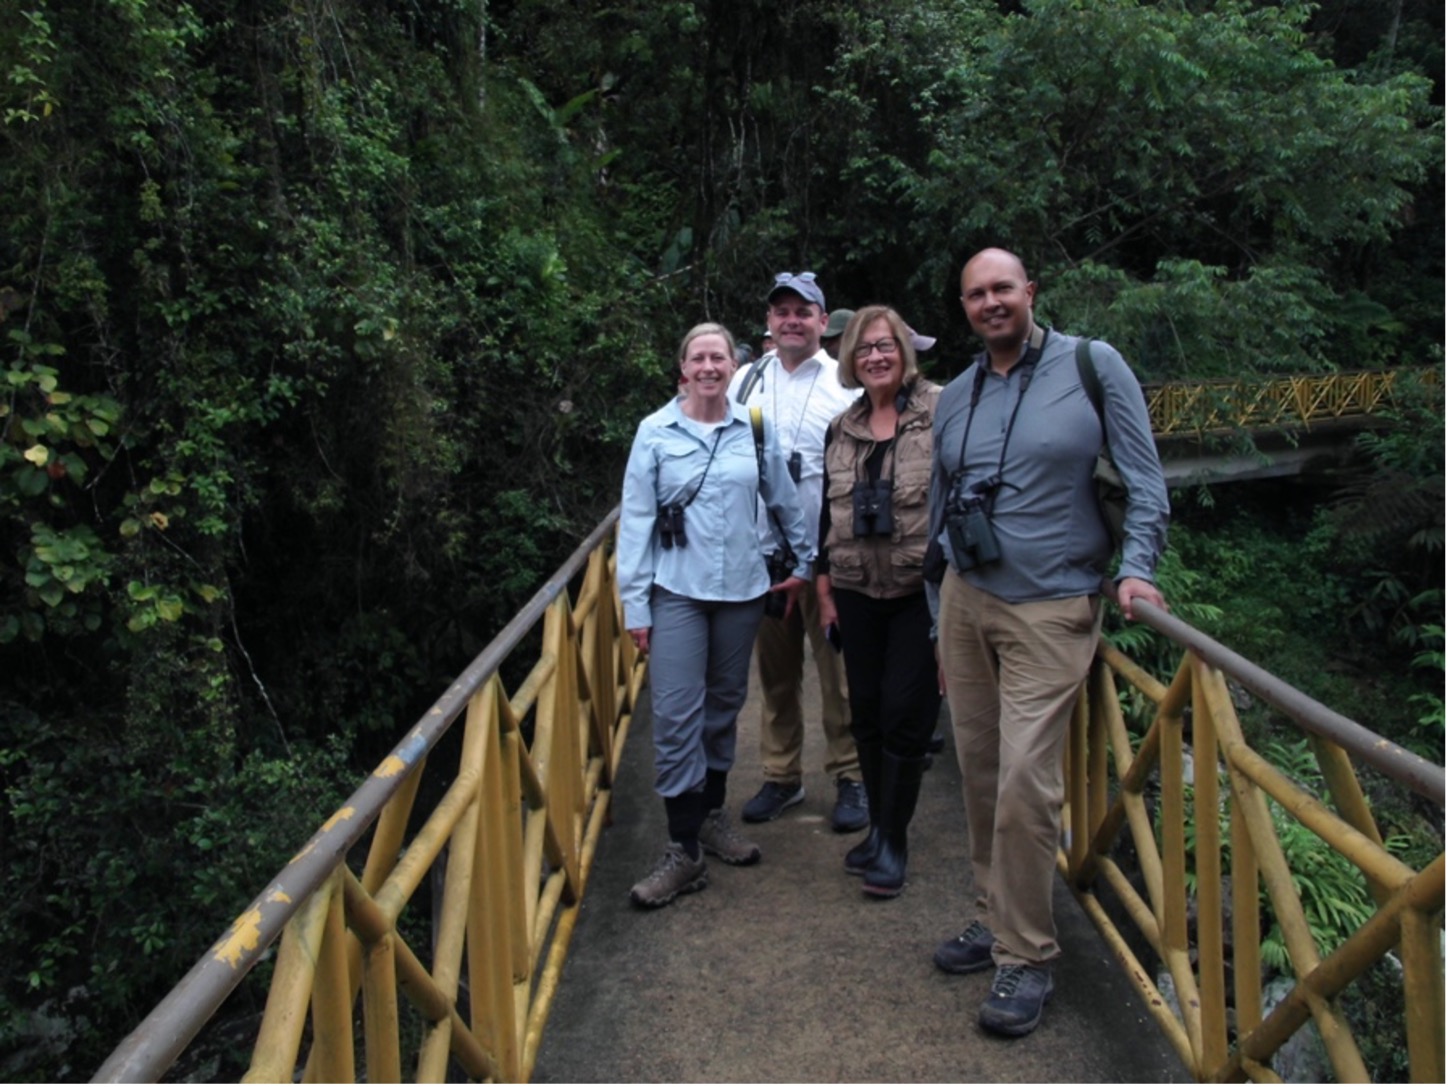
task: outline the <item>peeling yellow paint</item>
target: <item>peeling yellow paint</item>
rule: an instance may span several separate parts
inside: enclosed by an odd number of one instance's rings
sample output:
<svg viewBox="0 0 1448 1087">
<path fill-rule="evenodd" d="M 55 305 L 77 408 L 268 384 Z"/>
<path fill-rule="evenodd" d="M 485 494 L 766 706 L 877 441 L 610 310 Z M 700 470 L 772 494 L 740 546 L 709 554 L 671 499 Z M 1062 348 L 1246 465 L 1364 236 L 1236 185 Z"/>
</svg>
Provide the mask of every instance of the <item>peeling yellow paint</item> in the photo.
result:
<svg viewBox="0 0 1448 1087">
<path fill-rule="evenodd" d="M 291 896 L 279 889 L 274 889 L 268 897 L 267 901 L 273 903 L 290 903 L 292 900 Z"/>
<path fill-rule="evenodd" d="M 322 826 L 321 831 L 324 833 L 334 828 L 337 824 L 346 820 L 350 820 L 356 813 L 355 808 L 348 806 L 340 809 L 333 814 Z"/>
<path fill-rule="evenodd" d="M 245 953 L 256 948 L 260 940 L 261 910 L 252 909 L 237 918 L 233 923 L 230 934 L 219 941 L 214 950 L 213 957 L 218 961 L 224 961 L 234 969 L 238 967 Z"/>
<path fill-rule="evenodd" d="M 394 755 L 389 755 L 379 766 L 373 775 L 380 778 L 390 778 L 402 773 L 406 770 L 406 765 L 401 759 Z"/>
</svg>

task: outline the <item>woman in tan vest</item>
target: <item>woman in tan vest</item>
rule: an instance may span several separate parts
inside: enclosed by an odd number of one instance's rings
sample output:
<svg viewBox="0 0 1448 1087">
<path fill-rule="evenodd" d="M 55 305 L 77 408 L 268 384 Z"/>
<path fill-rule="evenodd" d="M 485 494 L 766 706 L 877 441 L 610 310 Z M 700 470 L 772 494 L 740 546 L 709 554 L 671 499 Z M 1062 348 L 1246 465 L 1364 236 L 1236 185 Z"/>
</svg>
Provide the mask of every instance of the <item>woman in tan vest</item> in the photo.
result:
<svg viewBox="0 0 1448 1087">
<path fill-rule="evenodd" d="M 863 388 L 865 394 L 831 423 L 825 447 L 825 489 L 816 572 L 821 621 L 844 656 L 854 734 L 870 810 L 869 835 L 846 854 L 845 871 L 863 876 L 863 891 L 871 897 L 898 896 L 905 883 L 908 825 L 913 815 L 941 702 L 923 577 L 933 416 L 940 388 L 919 375 L 912 332 L 896 311 L 876 304 L 857 311 L 840 343 L 839 376 L 846 388 Z"/>
</svg>

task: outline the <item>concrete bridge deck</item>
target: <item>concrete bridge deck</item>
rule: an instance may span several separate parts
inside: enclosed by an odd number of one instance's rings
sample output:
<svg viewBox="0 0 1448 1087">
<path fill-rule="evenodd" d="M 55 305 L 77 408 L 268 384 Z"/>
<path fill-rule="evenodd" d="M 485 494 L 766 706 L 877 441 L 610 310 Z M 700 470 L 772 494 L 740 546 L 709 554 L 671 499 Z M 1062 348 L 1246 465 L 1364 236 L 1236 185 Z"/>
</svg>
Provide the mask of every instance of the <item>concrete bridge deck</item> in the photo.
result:
<svg viewBox="0 0 1448 1087">
<path fill-rule="evenodd" d="M 1064 952 L 1056 973 L 1056 994 L 1035 1034 L 1008 1041 L 983 1034 L 975 1020 L 992 975 L 946 976 L 930 964 L 933 946 L 968 923 L 972 898 L 957 767 L 950 744 L 926 776 L 912 832 L 909 883 L 894 901 L 869 901 L 840 865 L 855 836 L 836 836 L 827 822 L 835 791 L 820 769 L 823 745 L 815 723 L 805 746 L 806 800 L 773 823 L 749 828 L 765 854 L 761 865 L 739 870 L 711 860 L 709 888 L 654 912 L 637 911 L 628 903 L 627 890 L 656 860 L 667 840 L 662 805 L 652 791 L 649 702 L 646 692 L 628 737 L 615 797 L 613 825 L 604 834 L 533 1077 L 535 1082 L 1187 1082 L 1191 1076 L 1159 1033 L 1068 890 L 1058 881 L 1055 906 Z M 733 814 L 758 789 L 758 704 L 754 693 L 740 718 L 739 754 L 728 803 Z M 818 721 L 818 690 L 811 664 L 806 671 L 806 713 Z"/>
</svg>

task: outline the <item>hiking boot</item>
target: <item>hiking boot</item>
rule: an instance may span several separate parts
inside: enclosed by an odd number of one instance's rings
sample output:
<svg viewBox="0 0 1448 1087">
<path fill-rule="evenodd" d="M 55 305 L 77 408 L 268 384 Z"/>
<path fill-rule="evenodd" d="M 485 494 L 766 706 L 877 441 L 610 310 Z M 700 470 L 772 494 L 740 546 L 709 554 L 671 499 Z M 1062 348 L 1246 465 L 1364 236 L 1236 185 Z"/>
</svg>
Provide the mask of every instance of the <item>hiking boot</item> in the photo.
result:
<svg viewBox="0 0 1448 1087">
<path fill-rule="evenodd" d="M 690 857 L 679 843 L 670 842 L 663 856 L 651 873 L 632 888 L 630 894 L 631 901 L 637 906 L 647 908 L 661 907 L 671 902 L 680 894 L 702 890 L 708 883 L 706 864 L 702 855 L 696 860 Z"/>
<path fill-rule="evenodd" d="M 832 815 L 832 827 L 836 833 L 851 833 L 864 829 L 870 825 L 870 812 L 865 787 L 862 782 L 848 780 L 842 777 L 836 781 L 837 799 Z"/>
<path fill-rule="evenodd" d="M 986 926 L 977 920 L 972 922 L 960 935 L 943 942 L 934 950 L 933 963 L 942 971 L 953 974 L 967 974 L 983 970 L 993 965 L 992 951 L 995 937 Z"/>
<path fill-rule="evenodd" d="M 755 796 L 744 805 L 741 814 L 744 822 L 755 823 L 771 821 L 777 818 L 788 808 L 799 804 L 804 800 L 805 792 L 801 782 L 780 782 L 766 781 Z"/>
<path fill-rule="evenodd" d="M 979 1023 L 985 1029 L 994 1033 L 1015 1037 L 1024 1036 L 1034 1030 L 1041 1018 L 1044 1005 L 1050 998 L 1054 989 L 1051 971 L 1048 967 L 1016 964 L 998 968 L 988 999 L 983 1002 L 979 1014 Z"/>
<path fill-rule="evenodd" d="M 743 866 L 755 864 L 762 858 L 759 846 L 748 840 L 732 824 L 727 812 L 722 808 L 709 812 L 699 831 L 698 837 L 703 850 L 730 865 Z"/>
</svg>

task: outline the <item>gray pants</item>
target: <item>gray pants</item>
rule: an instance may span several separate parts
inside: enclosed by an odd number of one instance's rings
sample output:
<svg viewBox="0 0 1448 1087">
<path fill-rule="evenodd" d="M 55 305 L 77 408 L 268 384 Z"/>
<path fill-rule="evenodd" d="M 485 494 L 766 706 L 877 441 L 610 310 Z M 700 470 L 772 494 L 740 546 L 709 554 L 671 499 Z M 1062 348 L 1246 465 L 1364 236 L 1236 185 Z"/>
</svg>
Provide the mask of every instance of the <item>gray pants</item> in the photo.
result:
<svg viewBox="0 0 1448 1087">
<path fill-rule="evenodd" d="M 751 650 L 763 613 L 763 597 L 743 602 L 700 601 L 654 587 L 651 597 L 653 624 L 650 636 L 650 665 L 657 792 L 664 797 L 678 796 L 703 784 L 708 769 L 727 772 L 734 764 L 738 714 L 747 696 Z"/>
</svg>

